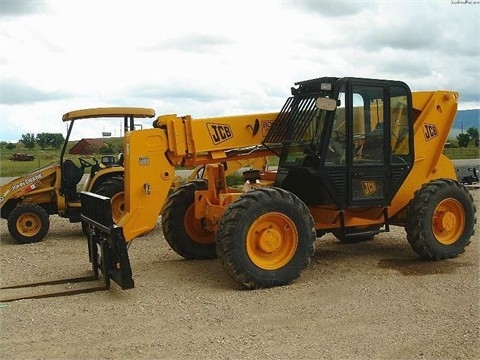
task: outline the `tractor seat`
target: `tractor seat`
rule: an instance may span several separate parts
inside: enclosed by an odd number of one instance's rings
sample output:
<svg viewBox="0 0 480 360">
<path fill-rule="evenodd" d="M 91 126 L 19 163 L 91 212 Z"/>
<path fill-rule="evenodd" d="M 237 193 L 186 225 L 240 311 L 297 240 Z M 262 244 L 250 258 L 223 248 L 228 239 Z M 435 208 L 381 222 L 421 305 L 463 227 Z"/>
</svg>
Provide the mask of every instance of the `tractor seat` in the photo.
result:
<svg viewBox="0 0 480 360">
<path fill-rule="evenodd" d="M 67 159 L 66 161 L 65 159 L 63 166 L 65 183 L 65 187 L 69 189 L 76 189 L 76 185 L 80 182 L 84 174 L 84 173 L 83 169 L 78 167 L 72 160 Z"/>
</svg>

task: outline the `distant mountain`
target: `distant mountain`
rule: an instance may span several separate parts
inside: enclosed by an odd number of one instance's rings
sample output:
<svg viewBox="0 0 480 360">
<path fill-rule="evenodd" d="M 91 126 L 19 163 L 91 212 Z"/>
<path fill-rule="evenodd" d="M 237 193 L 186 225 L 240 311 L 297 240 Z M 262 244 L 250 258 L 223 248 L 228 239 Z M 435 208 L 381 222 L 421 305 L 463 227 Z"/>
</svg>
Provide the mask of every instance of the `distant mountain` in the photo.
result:
<svg viewBox="0 0 480 360">
<path fill-rule="evenodd" d="M 467 129 L 471 127 L 475 128 L 480 129 L 480 109 L 474 109 L 472 110 L 460 110 L 458 111 L 449 135 L 449 137 L 454 137 L 463 131 L 466 132 Z"/>
</svg>

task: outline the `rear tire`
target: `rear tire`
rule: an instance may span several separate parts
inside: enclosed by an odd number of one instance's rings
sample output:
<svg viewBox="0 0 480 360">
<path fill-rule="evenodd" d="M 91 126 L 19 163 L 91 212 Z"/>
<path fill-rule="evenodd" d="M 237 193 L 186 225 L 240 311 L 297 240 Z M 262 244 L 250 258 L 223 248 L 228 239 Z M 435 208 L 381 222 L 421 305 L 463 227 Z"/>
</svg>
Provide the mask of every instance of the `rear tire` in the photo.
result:
<svg viewBox="0 0 480 360">
<path fill-rule="evenodd" d="M 429 182 L 416 192 L 408 208 L 406 226 L 407 238 L 412 248 L 422 259 L 431 260 L 439 260 L 453 258 L 464 252 L 465 247 L 470 244 L 470 238 L 474 235 L 475 216 L 476 210 L 472 196 L 464 186 L 455 181 L 448 179 L 441 179 Z"/>
<path fill-rule="evenodd" d="M 162 213 L 162 227 L 165 239 L 172 249 L 183 258 L 192 260 L 207 259 L 213 259 L 217 258 L 215 242 L 215 233 L 206 229 L 202 224 L 202 220 L 194 218 L 194 212 L 195 190 L 207 190 L 207 182 L 204 180 L 196 180 L 187 183 L 174 190 L 169 197 Z"/>
<path fill-rule="evenodd" d="M 36 204 L 27 203 L 19 205 L 12 210 L 8 217 L 8 230 L 15 241 L 21 244 L 25 244 L 39 242 L 45 237 L 48 232 L 50 223 L 49 222 L 49 215 L 42 207 Z"/>
<path fill-rule="evenodd" d="M 112 219 L 116 225 L 123 215 L 125 210 L 125 203 L 124 182 L 124 178 L 121 176 L 114 176 L 103 182 L 95 191 L 96 194 L 105 196 L 110 198 L 112 211 Z"/>
<path fill-rule="evenodd" d="M 277 188 L 259 188 L 243 194 L 227 208 L 219 223 L 216 238 L 217 254 L 226 272 L 236 281 L 249 289 L 265 288 L 289 284 L 293 280 L 299 277 L 302 271 L 307 267 L 314 252 L 314 243 L 316 239 L 316 232 L 314 226 L 314 221 L 307 207 L 298 197 L 287 191 Z"/>
</svg>

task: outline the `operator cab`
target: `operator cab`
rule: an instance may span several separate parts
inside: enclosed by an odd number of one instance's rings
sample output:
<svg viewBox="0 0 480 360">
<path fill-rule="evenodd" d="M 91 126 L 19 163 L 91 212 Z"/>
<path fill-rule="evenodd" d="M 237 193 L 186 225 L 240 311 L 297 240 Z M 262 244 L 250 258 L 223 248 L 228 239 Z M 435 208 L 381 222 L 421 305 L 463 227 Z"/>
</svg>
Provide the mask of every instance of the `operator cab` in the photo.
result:
<svg viewBox="0 0 480 360">
<path fill-rule="evenodd" d="M 397 81 L 356 78 L 329 78 L 325 77 L 296 83 L 296 87 L 292 88 L 292 96 L 288 99 L 266 137 L 263 144 L 268 147 L 281 146 L 279 165 L 275 185 L 290 191 L 297 195 L 308 205 L 333 205 L 340 209 L 356 207 L 375 206 L 388 206 L 412 167 L 413 161 L 413 129 L 412 98 L 410 89 L 405 83 Z"/>
</svg>

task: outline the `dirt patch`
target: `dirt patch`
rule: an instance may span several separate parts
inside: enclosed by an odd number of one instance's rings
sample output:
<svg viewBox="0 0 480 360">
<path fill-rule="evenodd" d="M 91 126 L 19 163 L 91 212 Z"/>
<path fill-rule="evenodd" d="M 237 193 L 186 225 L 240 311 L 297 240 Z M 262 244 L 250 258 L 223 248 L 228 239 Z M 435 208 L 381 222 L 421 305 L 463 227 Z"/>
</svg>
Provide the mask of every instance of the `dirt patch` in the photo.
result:
<svg viewBox="0 0 480 360">
<path fill-rule="evenodd" d="M 185 261 L 169 249 L 158 225 L 155 230 L 133 242 L 129 252 L 136 284 L 134 290 L 122 291 L 114 284 L 110 291 L 50 299 L 24 300 L 0 305 L 1 336 L 0 355 L 5 359 L 167 359 L 186 358 L 219 359 L 451 359 L 480 359 L 480 316 L 479 241 L 475 238 L 464 254 L 455 259 L 437 262 L 419 261 L 407 242 L 404 229 L 392 227 L 392 232 L 379 235 L 374 241 L 343 246 L 329 234 L 316 241 L 317 250 L 308 269 L 292 285 L 265 290 L 247 291 L 242 289 L 226 275 L 218 261 Z M 79 226 L 54 216 L 50 233 L 42 243 L 16 246 L 8 233 L 5 220 L 0 223 L 0 260 L 2 284 L 65 277 L 85 273 L 89 268 L 85 241 Z M 479 190 L 472 190 L 478 207 Z M 476 235 L 480 234 L 477 223 Z"/>
</svg>

